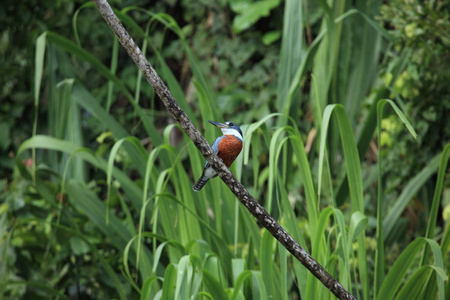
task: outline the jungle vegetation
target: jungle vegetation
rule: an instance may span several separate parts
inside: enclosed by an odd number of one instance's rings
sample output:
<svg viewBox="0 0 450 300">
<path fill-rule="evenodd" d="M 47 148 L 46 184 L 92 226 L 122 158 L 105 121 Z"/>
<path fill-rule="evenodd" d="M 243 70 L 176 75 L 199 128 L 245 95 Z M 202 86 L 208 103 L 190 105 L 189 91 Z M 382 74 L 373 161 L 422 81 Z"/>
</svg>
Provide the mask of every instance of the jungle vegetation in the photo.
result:
<svg viewBox="0 0 450 300">
<path fill-rule="evenodd" d="M 206 120 L 234 121 L 244 132 L 244 149 L 230 170 L 279 223 L 316 259 L 358 299 L 448 299 L 450 259 L 450 182 L 448 160 L 450 153 L 450 4 L 445 1 L 395 0 L 391 1 L 299 0 L 140 1 L 118 0 L 109 3 L 190 118 L 210 143 L 221 133 Z M 23 1 L 4 0 L 0 14 L 0 299 L 334 299 L 333 295 L 259 225 L 219 178 L 211 180 L 201 192 L 192 192 L 192 186 L 203 170 L 204 158 L 177 125 L 109 29 L 92 2 L 63 0 Z"/>
</svg>

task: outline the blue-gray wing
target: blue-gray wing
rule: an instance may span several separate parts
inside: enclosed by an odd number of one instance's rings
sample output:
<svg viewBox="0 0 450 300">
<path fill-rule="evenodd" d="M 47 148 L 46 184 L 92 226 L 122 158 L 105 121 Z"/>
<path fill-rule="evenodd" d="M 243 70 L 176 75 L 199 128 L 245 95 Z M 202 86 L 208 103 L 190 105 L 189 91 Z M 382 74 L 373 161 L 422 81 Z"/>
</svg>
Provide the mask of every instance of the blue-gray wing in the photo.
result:
<svg viewBox="0 0 450 300">
<path fill-rule="evenodd" d="M 223 136 L 219 136 L 221 137 L 216 138 L 212 145 L 211 146 L 213 150 L 214 150 L 217 155 L 219 151 L 219 147 L 220 141 L 225 137 Z M 206 161 L 205 168 L 209 167 L 209 165 L 210 165 L 208 161 Z"/>
</svg>

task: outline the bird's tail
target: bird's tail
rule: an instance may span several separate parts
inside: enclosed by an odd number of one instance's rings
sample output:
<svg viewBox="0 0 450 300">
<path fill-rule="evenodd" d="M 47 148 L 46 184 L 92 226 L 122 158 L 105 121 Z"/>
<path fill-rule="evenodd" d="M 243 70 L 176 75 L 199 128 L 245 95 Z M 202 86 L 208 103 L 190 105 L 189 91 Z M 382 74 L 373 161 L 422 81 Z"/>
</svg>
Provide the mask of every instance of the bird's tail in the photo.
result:
<svg viewBox="0 0 450 300">
<path fill-rule="evenodd" d="M 209 178 L 205 178 L 204 176 L 201 176 L 199 180 L 194 184 L 193 189 L 193 190 L 197 192 L 201 190 L 207 182 L 208 182 Z"/>
</svg>

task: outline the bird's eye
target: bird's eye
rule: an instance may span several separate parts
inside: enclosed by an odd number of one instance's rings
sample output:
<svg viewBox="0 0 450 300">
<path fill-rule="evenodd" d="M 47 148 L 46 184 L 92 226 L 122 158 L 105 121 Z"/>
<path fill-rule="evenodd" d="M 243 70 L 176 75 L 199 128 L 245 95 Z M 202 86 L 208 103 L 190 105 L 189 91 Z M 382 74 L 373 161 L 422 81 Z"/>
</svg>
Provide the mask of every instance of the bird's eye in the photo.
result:
<svg viewBox="0 0 450 300">
<path fill-rule="evenodd" d="M 235 124 L 231 122 L 230 121 L 228 125 L 230 126 L 228 127 L 231 127 L 235 126 Z"/>
</svg>

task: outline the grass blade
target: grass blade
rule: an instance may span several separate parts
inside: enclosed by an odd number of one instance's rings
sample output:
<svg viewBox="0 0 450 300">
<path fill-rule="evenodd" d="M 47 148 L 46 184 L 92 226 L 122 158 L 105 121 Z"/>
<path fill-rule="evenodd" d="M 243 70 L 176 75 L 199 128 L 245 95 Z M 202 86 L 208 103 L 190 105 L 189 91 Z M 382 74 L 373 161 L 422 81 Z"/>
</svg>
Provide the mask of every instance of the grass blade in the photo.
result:
<svg viewBox="0 0 450 300">
<path fill-rule="evenodd" d="M 380 156 L 381 149 L 379 149 L 377 161 L 378 171 L 377 216 L 377 230 L 376 232 L 377 248 L 375 260 L 375 269 L 374 292 L 374 299 L 384 279 L 385 262 L 384 247 L 383 219 L 384 202 L 383 198 L 382 179 L 383 172 L 382 168 L 381 155 Z M 377 125 L 378 145 L 381 146 L 381 134 L 382 130 L 381 126 L 383 117 L 384 106 L 389 103 L 400 119 L 406 126 L 411 135 L 415 138 L 417 135 L 412 126 L 403 113 L 393 101 L 386 99 L 378 100 L 377 107 Z"/>
<path fill-rule="evenodd" d="M 338 122 L 341 139 L 344 155 L 347 174 L 349 181 L 349 185 L 352 211 L 364 213 L 362 176 L 361 173 L 359 156 L 353 132 L 343 106 L 339 104 L 330 105 L 325 108 L 321 130 L 321 141 L 319 157 L 319 174 L 321 174 L 321 169 L 323 165 L 326 135 L 327 134 L 329 121 L 333 112 Z M 369 294 L 369 282 L 367 266 L 367 259 L 364 233 L 358 237 L 358 263 L 364 297 L 364 298 L 368 298 Z M 319 175 L 319 183 L 322 177 Z"/>
<path fill-rule="evenodd" d="M 431 247 L 435 261 L 435 265 L 434 269 L 438 268 L 443 269 L 436 272 L 436 277 L 438 285 L 438 289 L 439 299 L 444 300 L 444 281 L 446 277 L 443 268 L 443 260 L 439 246 L 435 241 L 423 238 L 418 238 L 409 244 L 396 261 L 390 270 L 379 291 L 377 299 L 382 300 L 388 300 L 393 299 L 399 288 L 408 270 L 416 258 L 417 253 L 427 244 Z M 427 297 L 433 298 L 433 295 L 427 295 Z"/>
<path fill-rule="evenodd" d="M 446 173 L 448 161 L 450 157 L 450 144 L 447 144 L 442 152 L 439 167 L 435 190 L 432 205 L 430 211 L 429 216 L 425 238 L 432 239 L 434 238 L 435 229 L 437 220 L 438 211 L 444 183 L 444 178 Z M 420 265 L 423 266 L 428 263 L 429 257 L 429 248 L 427 247 L 423 253 Z"/>
<path fill-rule="evenodd" d="M 295 76 L 296 70 L 304 58 L 303 23 L 302 1 L 292 0 L 288 0 L 285 4 L 283 24 L 282 44 L 280 53 L 279 74 L 277 86 L 277 106 L 279 112 L 284 112 L 285 116 L 289 115 L 289 108 L 298 106 L 294 103 L 289 103 L 294 99 L 299 99 L 294 97 L 287 98 L 289 88 Z M 286 118 L 279 118 L 280 121 Z"/>
<path fill-rule="evenodd" d="M 203 271 L 204 279 L 204 283 L 206 287 L 210 293 L 213 297 L 213 299 L 224 300 L 228 300 L 228 297 L 223 288 L 223 286 L 209 271 L 204 269 Z"/>
<path fill-rule="evenodd" d="M 438 154 L 430 160 L 427 166 L 425 167 L 405 185 L 403 191 L 400 195 L 396 202 L 391 208 L 384 218 L 383 225 L 384 236 L 385 242 L 394 229 L 396 224 L 400 218 L 402 213 L 407 205 L 420 189 L 427 181 L 438 169 L 441 155 L 442 154 Z"/>
</svg>

